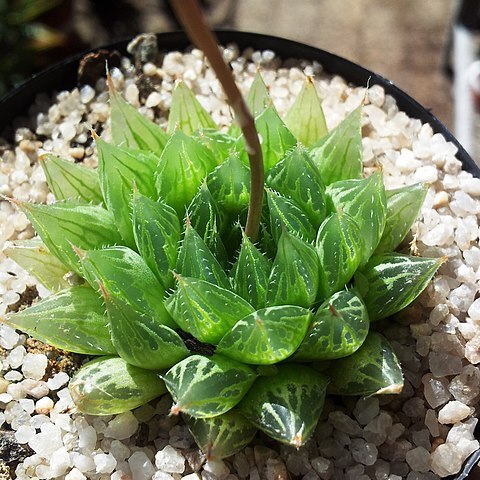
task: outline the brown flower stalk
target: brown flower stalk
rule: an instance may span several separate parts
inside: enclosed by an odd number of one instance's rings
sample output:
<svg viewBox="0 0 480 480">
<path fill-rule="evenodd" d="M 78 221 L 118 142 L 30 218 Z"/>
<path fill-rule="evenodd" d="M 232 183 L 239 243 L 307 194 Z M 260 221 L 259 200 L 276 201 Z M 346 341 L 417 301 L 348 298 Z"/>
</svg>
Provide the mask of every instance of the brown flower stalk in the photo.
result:
<svg viewBox="0 0 480 480">
<path fill-rule="evenodd" d="M 264 181 L 264 169 L 261 149 L 253 118 L 235 82 L 230 69 L 225 62 L 218 47 L 218 43 L 214 35 L 207 26 L 205 22 L 197 0 L 172 0 L 171 3 L 179 19 L 183 25 L 192 42 L 203 51 L 219 80 L 225 92 L 227 99 L 235 114 L 236 119 L 244 134 L 250 166 L 250 201 L 245 232 L 253 242 L 257 239 L 260 223 L 263 199 Z"/>
</svg>

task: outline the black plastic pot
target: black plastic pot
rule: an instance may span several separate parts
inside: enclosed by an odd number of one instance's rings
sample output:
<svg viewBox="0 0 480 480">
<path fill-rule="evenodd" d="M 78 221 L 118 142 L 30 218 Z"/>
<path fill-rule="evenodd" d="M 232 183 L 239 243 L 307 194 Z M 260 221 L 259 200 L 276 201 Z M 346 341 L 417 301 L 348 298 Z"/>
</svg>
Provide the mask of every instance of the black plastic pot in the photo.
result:
<svg viewBox="0 0 480 480">
<path fill-rule="evenodd" d="M 270 49 L 283 59 L 293 58 L 319 61 L 327 73 L 340 75 L 349 82 L 357 86 L 376 85 L 382 86 L 386 92 L 394 97 L 400 109 L 410 116 L 430 125 L 435 133 L 440 133 L 458 148 L 457 158 L 461 161 L 465 170 L 480 178 L 480 169 L 456 139 L 442 123 L 429 111 L 387 79 L 343 58 L 317 48 L 289 40 L 261 34 L 231 31 L 218 31 L 217 36 L 221 44 L 235 43 L 242 49 L 249 47 L 262 50 Z M 48 93 L 74 88 L 77 84 L 77 73 L 80 60 L 87 53 L 84 52 L 59 63 L 31 78 L 0 100 L 0 133 L 8 128 L 16 117 L 26 115 L 37 94 L 44 92 Z M 157 34 L 159 51 L 183 50 L 191 43 L 183 32 Z M 480 450 L 471 455 L 465 464 L 462 472 L 449 480 L 480 479 L 480 475 L 477 464 L 480 459 Z M 103 48 L 110 51 L 117 50 L 125 55 L 128 41 L 122 41 Z M 477 429 L 476 436 L 480 438 L 480 429 Z"/>
</svg>

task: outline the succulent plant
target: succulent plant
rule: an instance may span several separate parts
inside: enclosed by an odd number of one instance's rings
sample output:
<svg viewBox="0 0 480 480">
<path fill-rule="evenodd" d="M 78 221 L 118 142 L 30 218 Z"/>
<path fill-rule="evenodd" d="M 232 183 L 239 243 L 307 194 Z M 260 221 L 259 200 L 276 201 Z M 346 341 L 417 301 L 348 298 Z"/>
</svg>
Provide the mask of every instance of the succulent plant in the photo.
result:
<svg viewBox="0 0 480 480">
<path fill-rule="evenodd" d="M 29 217 L 40 239 L 18 242 L 5 251 L 53 292 L 29 308 L 5 317 L 7 323 L 52 346 L 97 357 L 81 367 L 69 384 L 77 409 L 91 415 L 120 413 L 137 407 L 167 392 L 173 397 L 172 414 L 182 414 L 197 443 L 211 457 L 223 459 L 247 445 L 259 429 L 277 441 L 298 447 L 304 444 L 317 426 L 326 394 L 363 395 L 400 392 L 403 384 L 402 370 L 390 344 L 374 327 L 412 302 L 426 286 L 443 261 L 395 253 L 419 213 L 427 188 L 421 184 L 385 191 L 381 168 L 364 179 L 362 168 L 361 105 L 329 133 L 314 84 L 309 77 L 284 120 L 278 115 L 259 72 L 252 86 L 247 100 L 262 142 L 266 187 L 259 234 L 255 243 L 243 230 L 249 204 L 250 176 L 244 138 L 235 124 L 227 132 L 219 129 L 184 82 L 175 87 L 166 132 L 132 107 L 110 86 L 112 144 L 95 136 L 99 163 L 98 172 L 48 154 L 42 164 L 56 203 L 39 206 L 12 200 Z"/>
</svg>

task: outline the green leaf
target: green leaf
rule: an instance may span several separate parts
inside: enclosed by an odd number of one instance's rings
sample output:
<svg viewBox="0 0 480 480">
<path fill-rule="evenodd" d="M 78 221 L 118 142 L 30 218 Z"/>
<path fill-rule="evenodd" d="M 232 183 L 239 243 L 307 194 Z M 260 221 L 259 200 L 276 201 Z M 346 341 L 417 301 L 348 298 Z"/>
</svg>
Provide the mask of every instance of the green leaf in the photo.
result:
<svg viewBox="0 0 480 480">
<path fill-rule="evenodd" d="M 274 107 L 269 94 L 267 85 L 265 83 L 261 75 L 260 70 L 257 71 L 247 96 L 246 103 L 249 110 L 254 118 L 258 117 L 267 107 Z M 229 129 L 229 134 L 236 137 L 240 136 L 242 132 L 240 127 L 237 123 L 233 122 Z"/>
<path fill-rule="evenodd" d="M 219 228 L 225 224 L 224 217 L 217 202 L 213 197 L 205 182 L 203 182 L 200 188 L 187 209 L 187 212 L 190 223 L 201 237 L 207 246 L 221 264 L 225 266 L 228 262 L 228 256 L 220 235 Z"/>
<path fill-rule="evenodd" d="M 429 187 L 425 184 L 418 183 L 393 190 L 386 191 L 387 207 L 387 216 L 386 223 L 382 237 L 375 253 L 381 253 L 395 250 L 400 244 L 406 236 L 418 216 L 425 199 Z"/>
<path fill-rule="evenodd" d="M 295 146 L 297 142 L 296 138 L 290 131 L 273 107 L 269 105 L 255 120 L 255 124 L 259 135 L 261 139 L 261 148 L 264 161 L 265 172 L 267 172 L 281 160 L 289 150 Z"/>
<path fill-rule="evenodd" d="M 210 149 L 214 156 L 218 165 L 222 164 L 232 153 L 235 149 L 236 139 L 228 134 L 220 131 L 216 127 L 215 129 L 209 128 L 203 128 L 203 129 L 195 131 L 192 136 L 203 145 Z"/>
<path fill-rule="evenodd" d="M 96 142 L 99 162 L 98 169 L 101 187 L 106 206 L 113 214 L 118 228 L 126 245 L 134 249 L 135 243 L 133 231 L 131 203 L 134 186 L 141 193 L 150 198 L 156 198 L 156 194 L 154 182 L 154 174 L 159 158 L 149 152 L 145 153 L 138 151 L 125 149 L 108 143 L 97 137 Z"/>
<path fill-rule="evenodd" d="M 38 280 L 43 286 L 52 291 L 57 291 L 71 286 L 65 276 L 69 273 L 69 269 L 53 255 L 48 250 L 41 240 L 37 237 L 26 240 L 16 240 L 13 242 L 6 242 L 2 252 L 9 258 L 15 261 L 21 267 Z"/>
<path fill-rule="evenodd" d="M 119 357 L 108 356 L 96 359 L 82 366 L 69 383 L 69 391 L 76 406 L 79 411 L 90 415 L 111 415 L 126 412 L 145 404 L 167 392 L 164 383 L 159 377 L 158 373 L 130 365 Z"/>
<path fill-rule="evenodd" d="M 312 77 L 307 76 L 306 81 L 292 106 L 285 117 L 285 122 L 290 130 L 303 145 L 310 147 L 328 133 L 327 127 L 323 110 Z"/>
<path fill-rule="evenodd" d="M 267 85 L 265 83 L 262 77 L 260 70 L 257 71 L 247 96 L 246 103 L 253 117 L 257 118 L 266 108 L 271 107 L 273 108 L 272 101 L 269 94 Z"/>
<path fill-rule="evenodd" d="M 362 255 L 362 264 L 365 264 L 375 250 L 382 236 L 386 222 L 386 216 L 387 204 L 382 173 L 377 171 L 367 179 L 356 179 L 340 181 L 332 184 L 327 188 L 327 197 L 331 205 L 330 208 L 332 213 L 340 209 L 352 217 L 360 229 L 362 238 L 364 239 L 364 247 Z"/>
<path fill-rule="evenodd" d="M 446 258 L 426 258 L 416 257 L 394 253 L 387 253 L 373 256 L 370 260 L 355 276 L 355 283 L 366 304 L 371 323 L 390 316 L 398 312 L 415 300 L 426 287 L 438 269 Z"/>
<path fill-rule="evenodd" d="M 237 260 L 232 269 L 231 275 L 233 278 L 233 283 L 235 292 L 250 303 L 255 309 L 264 308 L 266 301 L 266 293 L 268 285 L 268 281 L 272 266 L 272 262 L 263 253 L 259 251 L 243 231 L 242 245 Z"/>
<path fill-rule="evenodd" d="M 148 267 L 140 255 L 127 247 L 112 247 L 99 250 L 93 250 L 82 252 L 82 263 L 87 281 L 98 290 L 100 283 L 109 296 L 117 298 L 130 304 L 137 312 L 146 314 L 162 324 L 175 328 L 175 324 L 168 314 L 163 304 L 164 296 L 164 289 L 153 273 Z"/>
<path fill-rule="evenodd" d="M 192 355 L 172 367 L 163 377 L 165 383 L 175 402 L 171 410 L 171 414 L 185 413 L 198 418 L 207 418 L 217 416 L 225 413 L 238 404 L 253 383 L 256 377 L 255 371 L 249 367 L 233 360 L 219 355 L 208 357 L 197 355 Z"/>
<path fill-rule="evenodd" d="M 135 108 L 125 101 L 119 92 L 114 89 L 111 82 L 109 88 L 111 111 L 111 128 L 113 141 L 116 145 L 133 149 L 139 149 L 155 153 L 156 155 L 160 155 L 168 140 L 169 136 L 162 128 L 148 119 Z"/>
<path fill-rule="evenodd" d="M 270 215 L 271 229 L 275 242 L 278 242 L 284 229 L 297 236 L 307 242 L 312 242 L 315 238 L 316 234 L 316 230 L 310 222 L 307 216 L 299 206 L 295 202 L 268 189 L 266 189 L 267 201 Z"/>
<path fill-rule="evenodd" d="M 400 393 L 403 387 L 403 377 L 401 367 L 396 356 L 387 340 L 377 332 L 370 332 L 362 346 L 352 355 L 332 362 L 328 370 L 328 374 L 332 381 L 329 387 L 329 393 L 344 395 L 351 395 L 360 396 L 378 394 L 387 394 Z"/>
<path fill-rule="evenodd" d="M 215 157 L 209 149 L 180 131 L 176 131 L 170 138 L 161 155 L 156 174 L 156 186 L 159 196 L 168 204 L 174 208 L 179 216 L 183 217 L 186 207 L 194 197 L 207 174 L 216 167 Z"/>
<path fill-rule="evenodd" d="M 268 306 L 286 304 L 302 306 L 307 308 L 313 305 L 316 299 L 319 285 L 320 265 L 318 256 L 314 248 L 308 243 L 284 230 L 278 242 L 277 251 L 269 279 L 266 302 Z"/>
<path fill-rule="evenodd" d="M 315 429 L 322 412 L 328 380 L 322 375 L 310 368 L 302 365 L 285 364 L 278 366 L 278 373 L 273 376 L 259 377 L 239 406 L 241 413 L 256 426 L 261 430 L 274 439 L 298 448 L 304 445 Z"/>
<path fill-rule="evenodd" d="M 172 134 L 178 129 L 185 133 L 186 135 L 190 135 L 198 129 L 208 128 L 217 129 L 217 126 L 208 113 L 202 106 L 185 82 L 178 81 L 173 91 L 168 121 L 167 131 Z"/>
<path fill-rule="evenodd" d="M 209 190 L 216 201 L 229 216 L 234 218 L 238 217 L 239 213 L 248 207 L 250 195 L 250 172 L 248 167 L 239 159 L 237 155 L 233 155 L 228 157 L 225 161 L 208 175 L 207 179 L 207 183 Z"/>
<path fill-rule="evenodd" d="M 217 352 L 234 359 L 248 364 L 267 365 L 275 364 L 286 359 L 293 354 L 303 340 L 312 318 L 312 313 L 307 309 L 301 307 L 288 305 L 281 305 L 258 310 L 238 321 L 228 333 L 222 338 L 217 347 Z"/>
<path fill-rule="evenodd" d="M 64 264 L 81 275 L 80 263 L 77 255 L 72 248 L 72 244 L 79 248 L 86 249 L 93 249 L 122 242 L 114 221 L 113 215 L 102 207 L 90 205 L 79 205 L 78 203 L 64 202 L 47 205 L 15 202 L 27 216 L 38 234 L 50 252 Z"/>
<path fill-rule="evenodd" d="M 101 299 L 97 292 L 87 286 L 76 286 L 58 292 L 43 299 L 29 307 L 16 313 L 8 315 L 3 321 L 42 342 L 60 349 L 88 355 L 102 355 L 116 353 L 109 336 L 108 320 L 105 314 L 105 308 Z"/>
<path fill-rule="evenodd" d="M 312 160 L 319 170 L 323 181 L 327 185 L 337 181 L 355 178 L 361 178 L 362 172 L 362 156 L 361 119 L 361 106 L 356 109 L 343 121 L 327 135 L 320 140 L 312 147 L 311 152 Z"/>
<path fill-rule="evenodd" d="M 269 172 L 266 183 L 273 189 L 283 195 L 293 200 L 305 213 L 315 229 L 318 229 L 326 216 L 326 207 L 325 188 L 317 168 L 312 162 L 308 153 L 303 147 L 299 146 L 291 151 L 278 163 Z"/>
<path fill-rule="evenodd" d="M 236 322 L 254 311 L 253 307 L 240 297 L 231 291 L 200 279 L 177 276 L 178 284 L 177 290 L 166 300 L 166 307 L 179 326 L 199 340 L 207 343 L 216 344 Z"/>
<path fill-rule="evenodd" d="M 230 289 L 230 283 L 227 276 L 222 267 L 196 231 L 187 221 L 184 238 L 179 252 L 176 270 L 183 276 L 201 279 L 226 289 Z"/>
<path fill-rule="evenodd" d="M 369 330 L 369 320 L 366 307 L 360 296 L 353 290 L 343 290 L 336 293 L 322 304 L 316 312 L 307 334 L 294 356 L 294 360 L 307 361 L 316 361 L 336 359 L 350 355 L 358 349 L 365 340 Z"/>
<path fill-rule="evenodd" d="M 165 288 L 171 287 L 173 282 L 171 271 L 176 266 L 181 231 L 179 219 L 174 209 L 160 200 L 156 202 L 138 192 L 134 192 L 132 209 L 133 219 L 133 229 L 135 241 L 138 251 L 157 278 Z"/>
<path fill-rule="evenodd" d="M 316 248 L 320 261 L 319 298 L 324 299 L 329 297 L 334 293 L 342 289 L 350 280 L 359 266 L 362 259 L 364 242 L 360 230 L 353 219 L 347 214 L 340 211 L 336 214 L 329 216 L 323 223 L 318 231 L 316 242 Z"/>
<path fill-rule="evenodd" d="M 108 315 L 112 342 L 119 356 L 132 365 L 150 370 L 157 370 L 168 368 L 187 357 L 190 353 L 180 336 L 172 329 L 149 316 L 138 312 L 128 303 L 117 297 L 112 297 L 102 288 Z"/>
<path fill-rule="evenodd" d="M 92 169 L 58 157 L 54 155 L 49 154 L 44 156 L 40 162 L 45 174 L 47 180 L 47 184 L 57 200 L 75 200 L 82 203 L 102 204 L 103 200 L 99 182 L 98 173 Z"/>
<path fill-rule="evenodd" d="M 268 106 L 255 120 L 256 128 L 260 138 L 262 155 L 263 155 L 265 174 L 280 161 L 285 156 L 287 152 L 297 144 L 297 140 L 284 123 L 276 111 L 273 106 Z M 243 163 L 248 164 L 248 156 L 245 149 L 245 141 L 242 135 L 237 142 L 237 149 L 241 154 L 241 159 Z"/>
<path fill-rule="evenodd" d="M 207 460 L 219 460 L 231 456 L 240 451 L 249 444 L 257 432 L 257 428 L 255 427 L 238 412 L 233 409 L 221 415 L 210 418 L 197 418 L 185 415 L 183 417 L 196 443 L 206 456 Z"/>
</svg>

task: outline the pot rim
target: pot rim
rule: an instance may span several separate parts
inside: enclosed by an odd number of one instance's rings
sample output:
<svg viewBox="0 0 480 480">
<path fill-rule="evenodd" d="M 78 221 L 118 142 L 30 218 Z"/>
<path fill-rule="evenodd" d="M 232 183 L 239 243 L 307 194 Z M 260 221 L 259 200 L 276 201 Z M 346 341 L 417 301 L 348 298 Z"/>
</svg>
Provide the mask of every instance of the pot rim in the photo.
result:
<svg viewBox="0 0 480 480">
<path fill-rule="evenodd" d="M 285 60 L 292 58 L 318 61 L 326 73 L 343 77 L 346 81 L 356 86 L 378 85 L 384 88 L 385 93 L 394 97 L 400 110 L 408 115 L 430 125 L 435 133 L 439 133 L 458 148 L 456 156 L 462 163 L 463 169 L 480 179 L 480 168 L 445 125 L 428 109 L 424 107 L 412 97 L 386 78 L 367 69 L 352 61 L 316 47 L 293 40 L 265 34 L 228 29 L 214 30 L 220 45 L 235 44 L 242 50 L 250 47 L 259 50 L 272 50 L 279 57 Z M 117 50 L 123 55 L 127 55 L 127 45 L 133 38 L 129 38 L 111 44 L 83 51 L 58 62 L 42 71 L 32 76 L 0 99 L 0 134 L 5 133 L 17 117 L 24 116 L 38 93 L 51 93 L 57 91 L 74 88 L 77 84 L 77 71 L 80 60 L 88 53 L 94 53 L 100 50 Z M 184 31 L 170 31 L 156 34 L 160 53 L 172 50 L 183 50 L 192 44 Z M 455 476 L 446 477 L 446 480 L 466 480 L 480 458 L 480 448 L 467 459 L 461 472 Z M 480 438 L 480 424 L 475 437 Z"/>
</svg>

